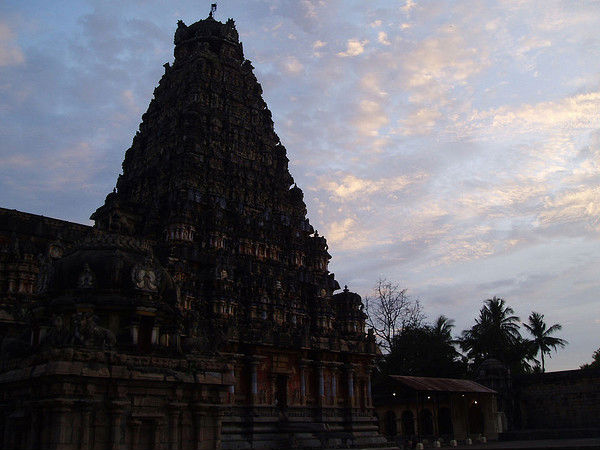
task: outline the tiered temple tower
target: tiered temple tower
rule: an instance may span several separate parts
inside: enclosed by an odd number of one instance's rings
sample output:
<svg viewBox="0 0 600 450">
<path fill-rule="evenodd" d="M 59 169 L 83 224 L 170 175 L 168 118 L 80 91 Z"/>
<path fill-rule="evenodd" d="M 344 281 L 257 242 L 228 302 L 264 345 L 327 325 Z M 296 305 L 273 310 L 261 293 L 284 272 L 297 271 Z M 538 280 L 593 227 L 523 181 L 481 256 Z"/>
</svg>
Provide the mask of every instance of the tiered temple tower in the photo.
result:
<svg viewBox="0 0 600 450">
<path fill-rule="evenodd" d="M 56 448 L 98 448 L 89 440 L 102 435 L 101 445 L 158 448 L 167 441 L 172 448 L 274 448 L 378 445 L 383 442 L 376 430 L 370 394 L 370 373 L 376 351 L 374 336 L 365 334 L 365 318 L 360 297 L 340 287 L 328 269 L 329 256 L 326 240 L 310 226 L 302 192 L 289 173 L 286 152 L 273 128 L 273 122 L 251 64 L 244 56 L 233 20 L 220 23 L 211 17 L 188 26 L 180 21 L 175 36 L 175 63 L 168 64 L 126 157 L 115 189 L 91 217 L 96 223 L 86 238 L 45 262 L 40 270 L 37 316 L 31 322 L 31 347 L 11 351 L 8 359 L 38 352 L 51 359 L 48 348 L 61 348 L 61 358 L 129 367 L 129 381 L 116 377 L 112 386 L 98 384 L 99 375 L 72 383 L 97 387 L 82 391 L 88 405 L 109 398 L 111 403 L 93 426 L 88 406 L 74 420 L 59 401 L 64 420 L 90 428 L 68 445 L 59 432 Z M 165 373 L 164 384 L 152 377 L 136 379 L 130 367 L 144 366 L 143 373 Z M 13 396 L 4 393 L 4 413 L 15 417 Z M 17 408 L 22 417 L 43 417 L 43 405 L 31 413 Z M 154 386 L 151 401 L 145 400 L 140 386 Z M 66 398 L 78 389 L 55 390 Z M 69 348 L 76 348 L 79 356 L 63 356 Z M 20 427 L 6 419 L 3 430 Z M 2 369 L 9 370 L 17 365 L 7 360 Z M 107 419 L 106 433 L 95 431 Z M 95 356 L 80 356 L 95 349 Z M 154 433 L 150 440 L 144 430 Z"/>
</svg>

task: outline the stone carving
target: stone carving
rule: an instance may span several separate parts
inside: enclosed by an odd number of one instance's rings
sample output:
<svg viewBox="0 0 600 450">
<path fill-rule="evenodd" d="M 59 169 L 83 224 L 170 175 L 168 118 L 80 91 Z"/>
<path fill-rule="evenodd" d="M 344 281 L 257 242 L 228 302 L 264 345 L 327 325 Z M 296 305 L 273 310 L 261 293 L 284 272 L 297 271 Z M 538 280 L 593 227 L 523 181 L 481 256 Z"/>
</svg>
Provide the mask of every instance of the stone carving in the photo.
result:
<svg viewBox="0 0 600 450">
<path fill-rule="evenodd" d="M 73 316 L 74 335 L 75 341 L 81 345 L 88 347 L 99 347 L 105 349 L 113 349 L 116 343 L 116 338 L 112 331 L 97 325 L 97 317 L 92 313 L 78 313 Z"/>
<path fill-rule="evenodd" d="M 51 258 L 56 259 L 62 257 L 64 252 L 64 248 L 61 242 L 60 241 L 56 241 L 49 244 L 48 250 L 48 254 Z"/>
<path fill-rule="evenodd" d="M 39 271 L 36 278 L 36 294 L 42 294 L 46 292 L 50 283 L 52 274 L 52 266 L 49 257 L 41 255 L 39 255 L 38 260 L 39 267 Z"/>
<path fill-rule="evenodd" d="M 95 277 L 88 264 L 86 263 L 81 274 L 79 275 L 78 282 L 78 287 L 82 289 L 90 289 L 94 287 L 95 283 Z"/>
<path fill-rule="evenodd" d="M 60 347 L 72 345 L 74 341 L 74 335 L 65 322 L 63 315 L 55 314 L 52 319 L 52 325 L 48 329 L 44 338 L 42 344 L 52 347 Z"/>
<path fill-rule="evenodd" d="M 152 259 L 147 259 L 144 265 L 137 265 L 133 268 L 132 273 L 132 279 L 134 284 L 136 288 L 145 291 L 154 292 L 158 290 L 158 278 L 156 273 L 152 266 Z"/>
</svg>

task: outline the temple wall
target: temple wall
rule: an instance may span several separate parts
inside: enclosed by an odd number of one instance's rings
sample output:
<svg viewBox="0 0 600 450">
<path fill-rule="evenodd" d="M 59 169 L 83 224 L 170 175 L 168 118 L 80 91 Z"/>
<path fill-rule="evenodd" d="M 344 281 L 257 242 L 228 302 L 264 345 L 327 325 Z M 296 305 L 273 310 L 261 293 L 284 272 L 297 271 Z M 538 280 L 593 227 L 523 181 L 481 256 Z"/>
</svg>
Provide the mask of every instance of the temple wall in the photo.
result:
<svg viewBox="0 0 600 450">
<path fill-rule="evenodd" d="M 164 372 L 153 367 L 134 369 L 130 366 L 107 365 L 99 362 L 55 361 L 20 369 L 5 371 L 0 378 L 0 447 L 7 450 L 47 448 L 59 450 L 152 449 L 176 448 L 182 450 L 214 449 L 219 447 L 222 411 L 226 406 L 226 387 L 233 381 L 227 375 L 227 369 L 200 372 L 192 376 L 170 370 L 171 376 L 166 376 Z M 29 383 L 30 374 L 34 374 L 35 383 Z"/>
<path fill-rule="evenodd" d="M 600 427 L 600 370 L 572 370 L 570 371 L 552 372 L 520 377 L 515 380 L 514 385 L 520 416 L 520 424 L 522 429 L 552 429 Z"/>
</svg>

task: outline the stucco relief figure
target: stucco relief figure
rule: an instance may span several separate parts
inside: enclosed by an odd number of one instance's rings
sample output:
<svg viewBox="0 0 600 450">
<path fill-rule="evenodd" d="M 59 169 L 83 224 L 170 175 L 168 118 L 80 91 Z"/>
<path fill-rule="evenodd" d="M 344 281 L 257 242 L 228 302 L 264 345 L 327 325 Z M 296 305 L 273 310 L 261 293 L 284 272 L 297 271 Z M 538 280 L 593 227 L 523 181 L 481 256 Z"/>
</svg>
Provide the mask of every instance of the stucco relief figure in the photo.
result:
<svg viewBox="0 0 600 450">
<path fill-rule="evenodd" d="M 47 256 L 39 255 L 38 258 L 39 267 L 40 267 L 36 280 L 36 293 L 41 294 L 46 292 L 49 284 L 51 280 L 52 266 L 48 257 Z"/>
<path fill-rule="evenodd" d="M 73 343 L 73 334 L 66 325 L 64 319 L 62 315 L 54 315 L 52 318 L 52 324 L 48 330 L 44 339 L 43 344 L 53 347 L 59 347 L 66 346 Z"/>
<path fill-rule="evenodd" d="M 84 266 L 83 270 L 79 277 L 78 282 L 78 287 L 84 289 L 93 288 L 95 283 L 95 277 L 88 264 L 86 263 Z"/>
<path fill-rule="evenodd" d="M 110 349 L 115 347 L 116 343 L 116 337 L 111 331 L 96 324 L 98 318 L 91 313 L 78 313 L 73 316 L 74 328 L 74 336 L 76 341 L 82 345 L 88 347 L 101 347 L 104 349 Z"/>
<path fill-rule="evenodd" d="M 138 289 L 146 291 L 158 291 L 158 278 L 154 270 L 149 266 L 136 266 L 132 271 L 132 279 L 134 284 Z"/>
</svg>

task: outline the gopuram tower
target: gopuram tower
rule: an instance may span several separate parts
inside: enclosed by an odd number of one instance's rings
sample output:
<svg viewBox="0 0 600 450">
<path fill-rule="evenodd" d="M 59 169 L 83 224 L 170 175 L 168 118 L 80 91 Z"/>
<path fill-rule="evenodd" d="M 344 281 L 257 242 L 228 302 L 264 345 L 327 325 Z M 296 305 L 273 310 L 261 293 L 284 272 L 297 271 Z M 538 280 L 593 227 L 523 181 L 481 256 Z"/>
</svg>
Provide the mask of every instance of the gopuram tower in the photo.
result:
<svg viewBox="0 0 600 450">
<path fill-rule="evenodd" d="M 115 189 L 91 217 L 96 224 L 84 238 L 51 257 L 40 270 L 40 303 L 31 326 L 31 347 L 14 350 L 3 363 L 3 408 L 6 417 L 26 417 L 23 421 L 4 420 L 4 434 L 13 432 L 9 445 L 50 443 L 53 449 L 146 448 L 198 449 L 372 447 L 386 442 L 378 435 L 371 402 L 370 375 L 376 351 L 374 336 L 365 332 L 365 316 L 360 296 L 341 288 L 328 268 L 329 256 L 326 240 L 310 226 L 302 192 L 288 171 L 288 160 L 249 60 L 245 60 L 233 19 L 220 23 L 211 16 L 187 27 L 181 20 L 175 34 L 174 64 L 168 64 L 128 151 Z M 45 364 L 48 376 L 62 376 L 61 382 L 40 375 L 36 388 L 27 385 L 15 371 L 25 363 L 33 368 Z M 28 406 L 21 405 L 9 391 L 18 385 Z M 45 423 L 48 411 L 56 412 L 58 419 Z M 69 424 L 79 432 L 67 434 Z"/>
</svg>

